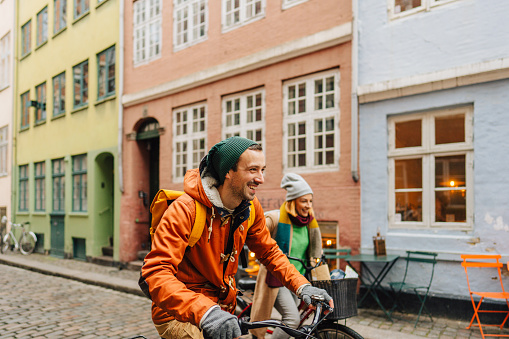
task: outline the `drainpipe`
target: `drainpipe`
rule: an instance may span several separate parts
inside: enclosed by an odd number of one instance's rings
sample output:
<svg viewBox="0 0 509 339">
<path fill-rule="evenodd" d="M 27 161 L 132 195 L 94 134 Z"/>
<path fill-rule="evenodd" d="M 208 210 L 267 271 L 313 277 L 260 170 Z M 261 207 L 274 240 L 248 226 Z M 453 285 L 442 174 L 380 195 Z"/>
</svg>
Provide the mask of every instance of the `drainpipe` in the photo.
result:
<svg viewBox="0 0 509 339">
<path fill-rule="evenodd" d="M 358 79 L 358 9 L 358 0 L 352 0 L 352 49 L 351 62 L 352 66 L 351 95 L 351 171 L 352 179 L 357 183 L 359 179 L 358 164 L 359 137 L 358 132 L 358 97 L 357 93 Z"/>
<path fill-rule="evenodd" d="M 122 194 L 124 192 L 123 177 L 123 109 L 122 99 L 123 93 L 123 86 L 124 64 L 124 1 L 120 0 L 119 3 L 119 69 L 119 80 L 118 91 L 119 89 L 118 98 L 118 149 L 117 153 L 118 163 L 118 172 L 119 188 Z"/>
</svg>

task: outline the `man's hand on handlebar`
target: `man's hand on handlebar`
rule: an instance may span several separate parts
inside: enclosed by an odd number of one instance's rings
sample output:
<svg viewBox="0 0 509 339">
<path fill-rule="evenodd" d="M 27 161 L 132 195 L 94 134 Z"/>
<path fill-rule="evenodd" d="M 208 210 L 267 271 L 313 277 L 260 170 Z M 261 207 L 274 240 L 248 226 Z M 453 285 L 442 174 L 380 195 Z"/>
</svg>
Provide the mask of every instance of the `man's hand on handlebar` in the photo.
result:
<svg viewBox="0 0 509 339">
<path fill-rule="evenodd" d="M 312 300 L 313 295 L 314 296 L 318 296 L 322 297 L 325 302 L 329 304 L 330 307 L 331 308 L 325 311 L 326 314 L 333 310 L 334 306 L 334 304 L 333 300 L 324 289 L 317 288 L 310 285 L 305 285 L 307 286 L 304 286 L 301 292 L 299 297 L 307 304 L 305 305 L 310 305 Z"/>
</svg>

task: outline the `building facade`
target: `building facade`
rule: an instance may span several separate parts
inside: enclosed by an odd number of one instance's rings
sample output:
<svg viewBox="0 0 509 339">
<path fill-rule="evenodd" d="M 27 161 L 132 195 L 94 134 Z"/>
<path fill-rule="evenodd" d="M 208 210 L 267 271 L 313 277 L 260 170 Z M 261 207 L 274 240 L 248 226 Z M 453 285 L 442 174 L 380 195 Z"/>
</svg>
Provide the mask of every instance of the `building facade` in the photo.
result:
<svg viewBox="0 0 509 339">
<path fill-rule="evenodd" d="M 379 228 L 385 237 L 388 252 L 404 255 L 406 250 L 414 250 L 438 252 L 439 263 L 431 289 L 435 296 L 467 298 L 468 292 L 464 271 L 460 264 L 462 253 L 501 254 L 505 262 L 509 257 L 509 232 L 509 195 L 504 193 L 509 187 L 509 181 L 505 177 L 509 163 L 505 150 L 509 145 L 506 135 L 509 127 L 509 44 L 509 26 L 506 22 L 509 12 L 509 3 L 499 0 L 488 3 L 478 0 L 456 0 L 388 1 L 358 1 L 359 33 L 359 70 L 358 77 L 361 203 L 362 251 L 373 252 L 372 238 Z M 401 280 L 404 267 L 401 261 L 388 275 L 385 282 Z"/>
<path fill-rule="evenodd" d="M 119 44 L 119 0 L 89 0 L 79 1 L 57 0 L 18 0 L 17 5 L 17 65 L 16 80 L 17 86 L 14 109 L 14 126 L 16 142 L 14 150 L 16 184 L 13 202 L 17 220 L 30 222 L 31 228 L 38 236 L 38 251 L 46 251 L 55 256 L 87 259 L 100 256 L 105 252 L 111 256 L 119 237 L 113 225 L 118 225 L 120 201 L 119 188 L 115 169 L 118 165 L 117 133 L 118 125 L 119 80 L 118 76 Z M 118 245 L 113 254 L 118 258 Z"/>
<path fill-rule="evenodd" d="M 12 124 L 13 92 L 14 84 L 13 80 L 14 40 L 15 29 L 14 18 L 15 1 L 11 0 L 4 0 L 0 2 L 0 108 L 0 192 L 2 192 L 0 199 L 0 218 L 6 216 L 11 220 L 11 206 L 12 154 Z"/>
<path fill-rule="evenodd" d="M 322 0 L 242 1 L 170 0 L 138 0 L 125 5 L 125 74 L 123 102 L 123 190 L 120 225 L 122 261 L 135 260 L 138 253 L 149 249 L 149 203 L 159 188 L 182 190 L 185 171 L 198 166 L 200 160 L 215 143 L 230 136 L 239 135 L 257 141 L 263 146 L 267 161 L 266 180 L 256 193 L 265 210 L 279 208 L 286 194 L 279 184 L 285 172 L 300 173 L 310 184 L 314 191 L 314 205 L 327 247 L 349 246 L 356 250 L 360 245 L 359 186 L 351 177 L 351 68 L 352 10 L 350 1 Z"/>
</svg>

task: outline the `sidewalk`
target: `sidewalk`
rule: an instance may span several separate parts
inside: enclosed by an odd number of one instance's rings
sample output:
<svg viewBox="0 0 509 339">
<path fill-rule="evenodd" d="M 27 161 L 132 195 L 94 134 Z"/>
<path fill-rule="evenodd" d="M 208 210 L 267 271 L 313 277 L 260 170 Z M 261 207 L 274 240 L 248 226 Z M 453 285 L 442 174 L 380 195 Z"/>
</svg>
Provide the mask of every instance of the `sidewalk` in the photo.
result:
<svg viewBox="0 0 509 339">
<path fill-rule="evenodd" d="M 453 339 L 482 338 L 478 329 L 465 330 L 469 322 L 442 318 L 435 318 L 432 323 L 428 317 L 422 316 L 416 328 L 413 327 L 417 315 L 394 312 L 393 316 L 394 322 L 388 321 L 382 311 L 370 309 L 358 309 L 358 316 L 347 319 L 347 325 L 367 339 L 407 339 L 430 338 Z M 26 256 L 16 253 L 0 254 L 0 264 L 14 266 L 42 273 L 71 279 L 124 292 L 144 296 L 138 286 L 139 271 L 115 268 L 74 260 L 56 258 L 39 254 L 33 254 Z M 509 330 L 504 329 L 504 334 L 509 334 Z"/>
</svg>

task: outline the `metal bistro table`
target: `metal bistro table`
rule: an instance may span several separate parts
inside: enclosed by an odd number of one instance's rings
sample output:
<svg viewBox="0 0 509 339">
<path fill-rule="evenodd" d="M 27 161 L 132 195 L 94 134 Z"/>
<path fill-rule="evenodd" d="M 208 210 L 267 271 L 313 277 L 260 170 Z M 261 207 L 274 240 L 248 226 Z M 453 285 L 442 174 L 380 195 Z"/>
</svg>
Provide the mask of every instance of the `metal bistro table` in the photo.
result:
<svg viewBox="0 0 509 339">
<path fill-rule="evenodd" d="M 391 314 L 385 309 L 380 300 L 377 293 L 377 290 L 380 286 L 382 281 L 394 265 L 399 257 L 398 255 L 392 255 L 378 256 L 370 254 L 358 254 L 360 255 L 347 256 L 344 260 L 355 270 L 351 264 L 351 262 L 360 262 L 361 264 L 363 274 L 358 274 L 361 282 L 363 286 L 367 287 L 367 291 L 362 295 L 358 303 L 359 308 L 367 296 L 370 295 L 374 298 L 377 303 L 384 312 L 390 321 L 392 321 Z M 384 263 L 382 270 L 376 275 L 371 271 L 366 263 Z M 383 289 L 382 292 L 388 295 Z"/>
</svg>

